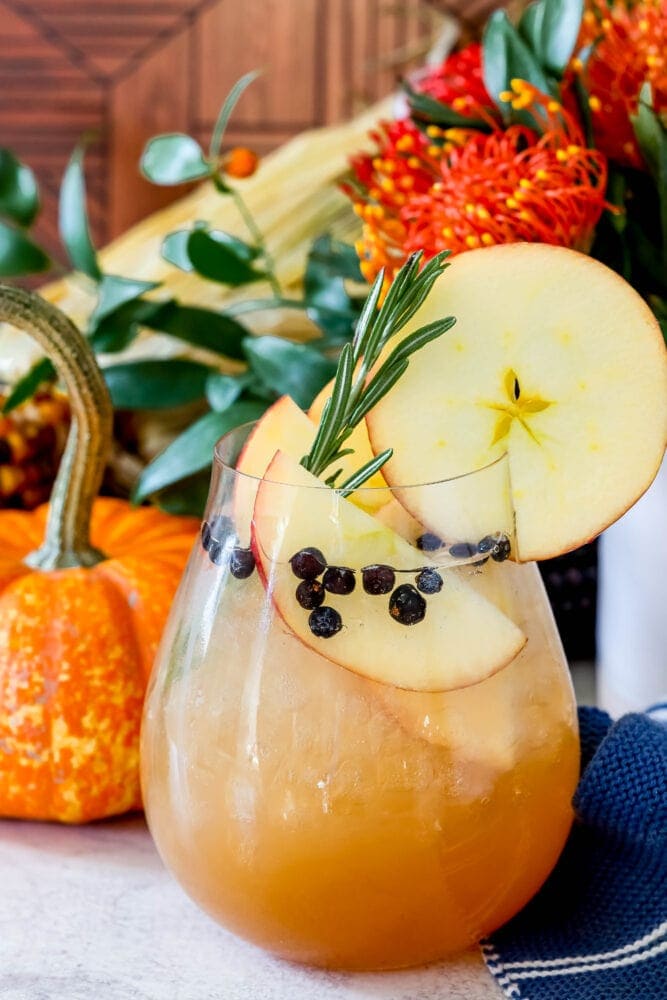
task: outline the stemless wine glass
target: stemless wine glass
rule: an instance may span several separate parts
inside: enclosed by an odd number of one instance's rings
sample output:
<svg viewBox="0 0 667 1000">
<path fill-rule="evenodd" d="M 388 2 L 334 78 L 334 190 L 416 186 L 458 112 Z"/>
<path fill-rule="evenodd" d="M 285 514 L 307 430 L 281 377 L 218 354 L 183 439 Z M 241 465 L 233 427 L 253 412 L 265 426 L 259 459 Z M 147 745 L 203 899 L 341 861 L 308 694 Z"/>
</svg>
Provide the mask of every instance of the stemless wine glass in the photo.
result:
<svg viewBox="0 0 667 1000">
<path fill-rule="evenodd" d="M 571 796 L 579 773 L 576 716 L 569 674 L 537 569 L 505 559 L 513 543 L 511 511 L 490 500 L 507 474 L 506 459 L 456 480 L 395 490 L 359 490 L 348 501 L 327 487 L 261 481 L 234 470 L 250 428 L 230 433 L 217 447 L 205 520 L 172 611 L 147 695 L 142 740 L 143 789 L 149 825 L 164 861 L 194 900 L 231 931 L 285 958 L 332 968 L 383 969 L 423 964 L 466 947 L 507 920 L 535 893 L 554 865 L 571 825 Z M 423 684 L 445 664 L 455 688 L 447 691 L 408 690 L 413 677 Z M 414 516 L 435 510 L 453 525 L 444 540 Z"/>
</svg>

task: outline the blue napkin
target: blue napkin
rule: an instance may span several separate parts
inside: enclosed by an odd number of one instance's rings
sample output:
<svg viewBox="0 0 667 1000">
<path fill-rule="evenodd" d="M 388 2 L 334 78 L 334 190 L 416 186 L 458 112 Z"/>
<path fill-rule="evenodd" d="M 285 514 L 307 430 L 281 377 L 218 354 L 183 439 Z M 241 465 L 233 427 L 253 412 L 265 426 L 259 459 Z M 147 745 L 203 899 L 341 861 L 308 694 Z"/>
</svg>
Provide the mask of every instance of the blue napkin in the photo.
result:
<svg viewBox="0 0 667 1000">
<path fill-rule="evenodd" d="M 482 944 L 485 962 L 508 998 L 523 1000 L 667 1000 L 667 726 L 648 715 L 630 714 L 613 724 L 608 715 L 592 707 L 579 710 L 582 754 L 582 776 L 574 798 L 576 818 L 569 840 L 555 870 L 536 897 L 516 917 Z"/>
</svg>

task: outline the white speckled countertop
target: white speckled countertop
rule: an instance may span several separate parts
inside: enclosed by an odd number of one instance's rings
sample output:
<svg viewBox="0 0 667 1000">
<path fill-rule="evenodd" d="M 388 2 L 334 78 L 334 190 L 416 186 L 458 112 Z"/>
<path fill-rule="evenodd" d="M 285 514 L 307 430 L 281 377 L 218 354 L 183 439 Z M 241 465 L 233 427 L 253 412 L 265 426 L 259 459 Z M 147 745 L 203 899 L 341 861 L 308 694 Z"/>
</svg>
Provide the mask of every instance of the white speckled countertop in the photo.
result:
<svg viewBox="0 0 667 1000">
<path fill-rule="evenodd" d="M 308 969 L 281 962 L 225 932 L 194 906 L 162 866 L 142 818 L 130 818 L 78 828 L 0 821 L 0 999 L 5 1000 L 446 1000 L 498 1000 L 503 996 L 474 951 L 451 962 L 415 971 L 379 974 L 341 974 Z"/>
</svg>

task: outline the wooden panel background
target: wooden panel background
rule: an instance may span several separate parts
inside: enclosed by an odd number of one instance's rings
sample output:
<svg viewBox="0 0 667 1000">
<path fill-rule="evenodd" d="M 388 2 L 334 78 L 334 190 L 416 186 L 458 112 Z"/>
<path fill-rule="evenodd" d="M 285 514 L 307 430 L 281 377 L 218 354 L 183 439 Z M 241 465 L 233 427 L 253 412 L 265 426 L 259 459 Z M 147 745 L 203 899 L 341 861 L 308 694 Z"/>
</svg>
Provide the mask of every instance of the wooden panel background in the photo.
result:
<svg viewBox="0 0 667 1000">
<path fill-rule="evenodd" d="M 444 18 L 454 10 L 467 25 L 474 25 L 495 5 L 491 0 L 139 0 L 0 0 L 0 144 L 12 149 L 35 168 L 43 188 L 45 211 L 38 230 L 48 246 L 56 247 L 57 192 L 63 168 L 76 141 L 86 131 L 98 134 L 86 160 L 94 238 L 101 244 L 176 196 L 173 190 L 157 190 L 140 177 L 136 166 L 145 140 L 160 130 L 185 130 L 207 142 L 220 102 L 235 79 L 250 68 L 262 67 L 263 75 L 243 98 L 228 134 L 228 142 L 247 144 L 264 153 L 303 129 L 342 120 L 391 91 L 401 73 L 416 65 L 441 32 Z"/>
</svg>

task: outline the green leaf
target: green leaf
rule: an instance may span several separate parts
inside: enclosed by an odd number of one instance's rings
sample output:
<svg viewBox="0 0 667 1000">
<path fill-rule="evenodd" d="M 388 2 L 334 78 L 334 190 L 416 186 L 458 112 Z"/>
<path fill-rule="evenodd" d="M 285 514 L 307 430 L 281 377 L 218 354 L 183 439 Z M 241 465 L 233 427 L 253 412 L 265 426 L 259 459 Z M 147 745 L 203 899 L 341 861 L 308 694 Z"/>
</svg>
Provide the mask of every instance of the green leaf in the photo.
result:
<svg viewBox="0 0 667 1000">
<path fill-rule="evenodd" d="M 312 246 L 308 256 L 304 278 L 304 300 L 309 318 L 326 334 L 324 347 L 328 348 L 351 339 L 359 312 L 358 300 L 352 299 L 345 286 L 345 279 L 363 283 L 357 255 L 353 247 L 332 239 L 328 233 L 317 239 Z"/>
<path fill-rule="evenodd" d="M 354 246 L 334 239 L 328 232 L 318 237 L 313 243 L 309 251 L 306 266 L 306 279 L 318 286 L 325 286 L 331 278 L 339 277 L 365 284 L 365 280 L 361 272 L 357 253 Z"/>
<path fill-rule="evenodd" d="M 235 107 L 246 88 L 260 75 L 260 70 L 253 70 L 243 75 L 232 87 L 224 101 L 215 124 L 210 145 L 210 156 L 213 160 L 219 156 L 222 142 L 227 125 Z"/>
<path fill-rule="evenodd" d="M 37 184 L 33 171 L 26 165 L 21 163 L 8 148 L 0 148 L 0 214 L 5 216 L 21 226 L 29 226 L 34 220 L 39 210 L 39 197 Z"/>
<path fill-rule="evenodd" d="M 190 234 L 187 241 L 187 254 L 195 270 L 204 278 L 234 287 L 264 279 L 267 275 L 251 267 L 251 262 L 256 255 L 255 249 L 225 233 L 195 229 Z"/>
<path fill-rule="evenodd" d="M 167 513 L 177 516 L 188 516 L 201 518 L 205 509 L 208 496 L 210 479 L 210 471 L 208 468 L 167 488 L 154 497 L 154 501 L 159 508 Z"/>
<path fill-rule="evenodd" d="M 82 140 L 74 149 L 65 171 L 60 189 L 59 210 L 59 229 L 61 238 L 73 267 L 97 281 L 102 277 L 90 233 L 86 200 L 86 190 L 83 163 L 86 140 Z"/>
<path fill-rule="evenodd" d="M 197 307 L 182 306 L 173 301 L 164 304 L 157 312 L 147 316 L 143 321 L 144 325 L 152 329 L 172 335 L 186 342 L 215 352 L 226 357 L 238 360 L 245 359 L 243 347 L 244 340 L 249 336 L 249 330 L 236 320 L 222 313 Z"/>
<path fill-rule="evenodd" d="M 207 377 L 205 388 L 206 397 L 212 409 L 217 411 L 222 412 L 232 405 L 253 380 L 249 373 L 244 373 L 238 377 L 217 372 L 213 372 Z"/>
<path fill-rule="evenodd" d="M 663 265 L 667 271 L 667 131 L 653 108 L 653 98 L 651 85 L 647 82 L 641 88 L 636 115 L 631 115 L 631 120 L 637 141 L 650 173 L 656 184 L 660 207 L 660 214 L 663 250 Z"/>
<path fill-rule="evenodd" d="M 163 259 L 185 272 L 192 272 L 194 268 L 187 254 L 187 243 L 192 230 L 178 230 L 170 233 L 165 237 L 161 245 L 160 253 Z"/>
<path fill-rule="evenodd" d="M 510 103 L 500 100 L 500 94 L 510 89 L 511 81 L 516 78 L 528 81 L 545 93 L 554 92 L 554 87 L 544 74 L 538 61 L 511 23 L 504 10 L 496 10 L 489 18 L 483 35 L 483 62 L 484 80 L 487 90 L 506 120 L 514 119 L 535 128 L 535 120 L 529 112 L 512 110 Z"/>
<path fill-rule="evenodd" d="M 21 231 L 6 223 L 0 221 L 0 277 L 13 277 L 46 271 L 50 265 L 50 260 L 44 251 Z"/>
<path fill-rule="evenodd" d="M 536 2 L 530 3 L 523 12 L 518 23 L 518 30 L 523 39 L 541 61 L 542 28 L 547 0 L 536 0 Z"/>
<path fill-rule="evenodd" d="M 55 381 L 56 373 L 51 361 L 47 358 L 42 358 L 14 385 L 2 408 L 2 413 L 7 414 L 34 395 L 39 386 L 46 382 Z"/>
<path fill-rule="evenodd" d="M 580 30 L 584 5 L 583 0 L 543 0 L 544 10 L 541 24 L 540 45 L 536 54 L 542 65 L 548 72 L 560 78 L 569 62 L 574 50 Z"/>
<path fill-rule="evenodd" d="M 429 95 L 417 91 L 404 79 L 401 84 L 406 93 L 412 114 L 418 119 L 422 119 L 425 124 L 435 124 L 444 128 L 460 127 L 477 129 L 484 132 L 490 132 L 491 128 L 489 124 L 480 119 L 464 116 L 456 112 L 450 107 Z M 417 121 L 418 126 L 421 121 Z"/>
<path fill-rule="evenodd" d="M 109 353 L 123 350 L 133 341 L 140 331 L 141 325 L 148 325 L 148 321 L 159 315 L 169 303 L 153 302 L 138 299 L 134 299 L 121 305 L 112 312 L 100 320 L 90 324 L 87 332 L 91 344 L 96 352 L 104 352 Z"/>
<path fill-rule="evenodd" d="M 161 257 L 185 272 L 194 272 L 194 267 L 188 255 L 188 241 L 193 231 L 191 228 L 172 232 L 164 239 L 161 248 Z M 260 253 L 259 249 L 228 233 L 214 229 L 209 235 L 219 243 L 224 244 L 242 260 L 248 262 L 255 260 Z M 206 223 L 195 223 L 195 229 L 208 230 Z"/>
<path fill-rule="evenodd" d="M 175 185 L 207 177 L 211 174 L 211 168 L 198 142 L 188 135 L 181 133 L 168 133 L 151 138 L 145 147 L 140 160 L 140 168 L 145 177 L 153 183 L 159 185 Z"/>
<path fill-rule="evenodd" d="M 280 395 L 287 394 L 300 406 L 304 408 L 309 406 L 319 391 L 335 374 L 336 364 L 329 359 L 323 357 L 306 345 L 292 343 L 277 336 L 249 337 L 244 343 L 244 349 L 251 371 L 266 385 Z"/>
<path fill-rule="evenodd" d="M 223 413 L 213 411 L 206 414 L 190 426 L 144 469 L 133 492 L 133 501 L 137 502 L 173 483 L 207 468 L 212 462 L 214 447 L 220 437 L 237 426 L 258 419 L 266 408 L 264 403 L 242 401 L 230 407 Z"/>
<path fill-rule="evenodd" d="M 114 312 L 127 303 L 137 299 L 146 292 L 158 288 L 160 283 L 105 274 L 102 278 L 98 288 L 98 300 L 90 321 L 92 327 L 96 327 L 100 321 Z"/>
<path fill-rule="evenodd" d="M 103 372 L 114 406 L 121 409 L 145 410 L 170 408 L 193 402 L 204 397 L 207 379 L 213 370 L 209 366 L 185 359 L 164 359 L 130 362 L 106 367 Z"/>
</svg>

